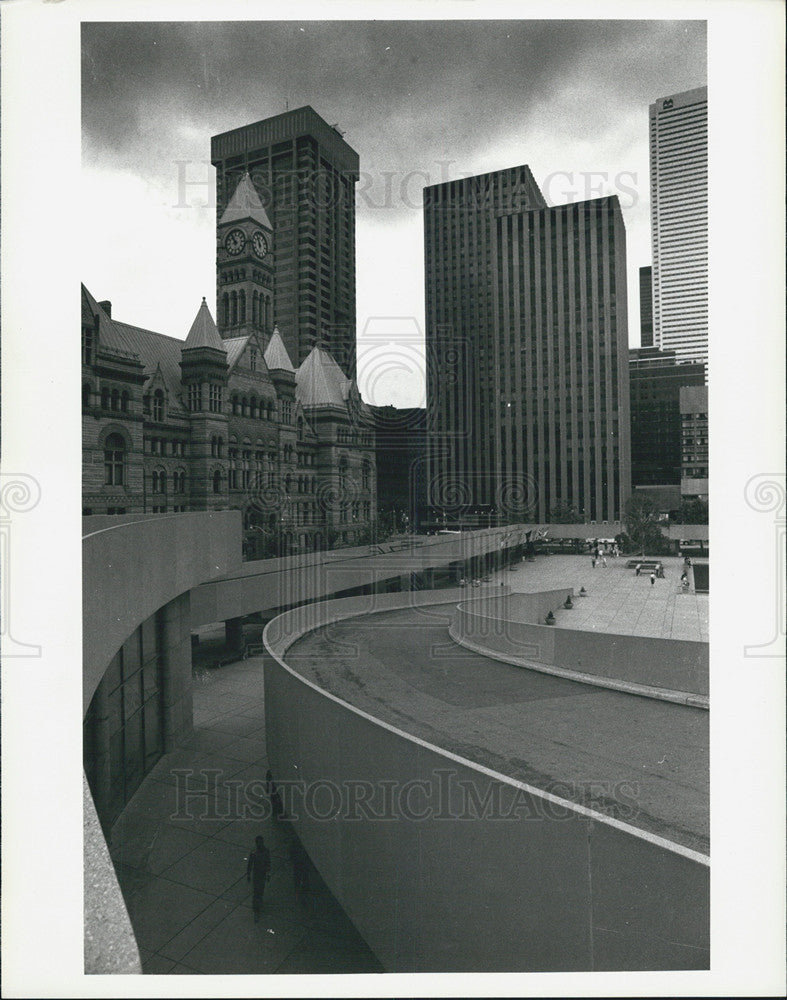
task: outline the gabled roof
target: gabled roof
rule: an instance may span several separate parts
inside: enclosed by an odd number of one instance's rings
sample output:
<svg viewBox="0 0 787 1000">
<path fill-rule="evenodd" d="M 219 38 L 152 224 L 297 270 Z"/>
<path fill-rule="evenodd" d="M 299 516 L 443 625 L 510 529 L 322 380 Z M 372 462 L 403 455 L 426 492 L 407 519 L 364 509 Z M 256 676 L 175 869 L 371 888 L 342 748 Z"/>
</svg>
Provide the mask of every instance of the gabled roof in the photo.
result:
<svg viewBox="0 0 787 1000">
<path fill-rule="evenodd" d="M 233 368 L 242 355 L 250 339 L 250 334 L 245 336 L 232 338 L 225 338 L 223 342 L 227 355 L 227 363 L 230 369 Z"/>
<path fill-rule="evenodd" d="M 204 297 L 185 342 L 183 350 L 208 347 L 226 353 L 225 348 Z"/>
<path fill-rule="evenodd" d="M 116 350 L 132 356 L 129 360 L 139 360 L 138 349 L 133 341 L 122 328 L 124 324 L 119 324 L 110 318 L 82 283 L 81 287 L 82 319 L 83 323 L 92 325 L 94 316 L 99 317 L 98 346 Z"/>
<path fill-rule="evenodd" d="M 250 219 L 272 231 L 272 226 L 265 209 L 255 189 L 248 172 L 246 172 L 238 184 L 218 224 L 223 224 Z"/>
<path fill-rule="evenodd" d="M 120 322 L 114 321 L 115 325 L 140 356 L 148 379 L 145 385 L 146 391 L 155 377 L 157 370 L 161 373 L 169 393 L 168 406 L 170 413 L 185 412 L 185 408 L 180 405 L 182 388 L 180 363 L 182 358 L 183 341 L 169 336 Z"/>
<path fill-rule="evenodd" d="M 264 358 L 269 370 L 281 370 L 294 373 L 295 371 L 277 327 L 275 327 L 271 338 L 264 353 Z"/>
<path fill-rule="evenodd" d="M 315 346 L 296 372 L 296 394 L 303 406 L 338 406 L 344 408 L 349 395 L 351 382 L 344 374 L 337 363 L 329 353 L 323 349 Z"/>
</svg>

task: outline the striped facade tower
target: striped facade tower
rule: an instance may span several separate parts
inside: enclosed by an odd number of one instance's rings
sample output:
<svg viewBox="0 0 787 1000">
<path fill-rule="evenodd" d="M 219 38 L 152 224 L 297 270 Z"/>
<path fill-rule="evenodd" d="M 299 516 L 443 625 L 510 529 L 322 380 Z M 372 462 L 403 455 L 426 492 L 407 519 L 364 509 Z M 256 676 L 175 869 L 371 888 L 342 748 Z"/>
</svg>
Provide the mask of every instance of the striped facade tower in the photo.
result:
<svg viewBox="0 0 787 1000">
<path fill-rule="evenodd" d="M 708 364 L 708 308 L 707 259 L 708 235 L 707 212 L 707 88 L 703 87 L 660 99 L 650 105 L 650 167 L 652 255 L 653 346 L 663 350 L 674 350 L 679 361 L 698 361 Z"/>
<path fill-rule="evenodd" d="M 547 208 L 529 169 L 525 166 L 428 187 L 425 193 L 427 403 L 430 507 L 444 521 L 471 523 L 473 514 L 486 515 L 493 524 L 528 520 L 548 521 L 555 506 L 574 507 L 580 519 L 600 522 L 619 519 L 630 488 L 629 402 L 625 230 L 617 197 Z"/>
</svg>

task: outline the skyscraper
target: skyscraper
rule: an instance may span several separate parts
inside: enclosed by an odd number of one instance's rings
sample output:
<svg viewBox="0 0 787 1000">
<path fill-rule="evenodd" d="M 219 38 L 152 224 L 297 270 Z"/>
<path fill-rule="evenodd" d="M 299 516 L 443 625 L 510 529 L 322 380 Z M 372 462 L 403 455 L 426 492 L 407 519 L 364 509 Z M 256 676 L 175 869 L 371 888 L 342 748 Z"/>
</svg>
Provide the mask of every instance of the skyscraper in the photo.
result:
<svg viewBox="0 0 787 1000">
<path fill-rule="evenodd" d="M 681 478 L 681 417 L 680 402 L 683 386 L 705 386 L 705 366 L 698 362 L 677 363 L 674 351 L 663 351 L 650 347 L 642 347 L 629 350 L 632 486 L 679 485 Z"/>
<path fill-rule="evenodd" d="M 658 100 L 650 106 L 650 170 L 653 271 L 652 281 L 654 346 L 663 350 L 675 350 L 679 360 L 695 360 L 707 363 L 708 345 L 707 244 L 707 87 L 702 87 Z"/>
<path fill-rule="evenodd" d="M 359 158 L 335 126 L 329 125 L 308 105 L 213 137 L 211 143 L 211 160 L 217 171 L 217 311 L 221 333 L 226 333 L 222 305 L 225 292 L 247 299 L 247 323 L 253 322 L 251 296 L 266 304 L 270 298 L 262 281 L 252 288 L 252 268 L 264 279 L 263 261 L 271 268 L 272 316 L 263 316 L 263 325 L 277 325 L 294 365 L 299 367 L 316 344 L 326 348 L 351 378 L 355 373 L 355 185 L 359 176 Z M 226 254 L 241 253 L 239 237 L 227 242 L 236 227 L 228 227 L 235 214 L 231 202 L 247 172 L 265 218 L 253 204 L 254 218 L 267 246 L 271 231 L 273 243 L 266 247 L 258 236 L 257 262 L 250 256 L 247 265 L 231 266 Z M 254 202 L 247 191 L 242 191 L 240 211 Z M 248 241 L 245 248 L 254 255 L 255 245 Z"/>
<path fill-rule="evenodd" d="M 652 297 L 652 266 L 639 268 L 640 325 L 640 347 L 645 348 L 653 346 L 653 320 Z"/>
<path fill-rule="evenodd" d="M 574 507 L 580 518 L 600 521 L 618 519 L 630 487 L 628 352 L 624 224 L 616 196 L 548 208 L 527 166 L 523 166 L 432 186 L 425 190 L 426 329 L 430 504 L 449 517 L 465 520 L 476 510 L 502 522 L 548 519 L 556 505 Z"/>
</svg>

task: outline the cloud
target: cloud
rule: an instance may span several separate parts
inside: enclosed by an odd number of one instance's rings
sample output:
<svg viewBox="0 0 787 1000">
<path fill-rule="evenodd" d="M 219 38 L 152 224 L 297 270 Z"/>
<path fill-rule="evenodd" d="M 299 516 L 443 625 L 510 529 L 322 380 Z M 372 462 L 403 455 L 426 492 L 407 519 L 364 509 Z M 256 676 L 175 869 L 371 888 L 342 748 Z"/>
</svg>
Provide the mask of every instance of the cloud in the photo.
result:
<svg viewBox="0 0 787 1000">
<path fill-rule="evenodd" d="M 129 301 L 159 301 L 162 328 L 176 331 L 202 293 L 214 265 L 213 170 L 209 163 L 210 136 L 306 104 L 344 131 L 346 140 L 360 155 L 362 177 L 358 187 L 358 331 L 381 303 L 397 303 L 400 313 L 423 319 L 421 204 L 423 185 L 527 162 L 554 203 L 587 196 L 590 172 L 606 173 L 606 193 L 620 193 L 621 182 L 633 193 L 620 195 L 628 232 L 631 341 L 638 342 L 638 267 L 649 262 L 647 108 L 656 98 L 702 84 L 706 76 L 706 42 L 704 21 L 463 21 L 84 23 L 82 34 L 83 108 L 83 163 L 97 186 L 84 199 L 85 220 L 97 230 L 107 226 L 107 202 L 114 203 L 112 254 L 90 242 L 84 248 L 85 273 L 99 276 L 108 296 L 114 284 Z M 199 182 L 186 188 L 190 211 L 180 208 L 183 177 Z M 169 295 L 163 293 L 162 271 L 170 274 Z"/>
</svg>

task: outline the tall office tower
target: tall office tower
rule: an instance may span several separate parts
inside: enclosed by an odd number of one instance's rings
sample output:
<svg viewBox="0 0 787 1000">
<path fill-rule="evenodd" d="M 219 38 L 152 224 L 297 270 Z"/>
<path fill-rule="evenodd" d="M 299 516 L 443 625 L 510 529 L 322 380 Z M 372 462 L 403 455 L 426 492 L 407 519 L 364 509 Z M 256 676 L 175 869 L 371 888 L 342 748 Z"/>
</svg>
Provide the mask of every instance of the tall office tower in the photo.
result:
<svg viewBox="0 0 787 1000">
<path fill-rule="evenodd" d="M 618 200 L 612 197 L 548 208 L 527 166 L 523 166 L 432 186 L 425 190 L 426 347 L 427 351 L 427 421 L 429 440 L 429 502 L 443 520 L 470 522 L 474 514 L 493 522 L 548 521 L 555 506 L 573 507 L 581 519 L 600 521 L 618 519 L 630 488 L 629 405 L 625 232 Z"/>
<path fill-rule="evenodd" d="M 663 351 L 650 347 L 642 347 L 629 350 L 630 405 L 631 419 L 631 470 L 633 486 L 679 485 L 681 480 L 681 416 L 680 403 L 682 386 L 705 386 L 705 365 L 699 362 L 685 362 L 678 365 L 674 351 Z"/>
<path fill-rule="evenodd" d="M 703 87 L 657 100 L 650 108 L 651 227 L 653 262 L 653 345 L 664 350 L 675 350 L 679 359 L 708 362 L 707 216 L 707 88 Z"/>
<path fill-rule="evenodd" d="M 653 347 L 653 320 L 652 297 L 652 266 L 639 268 L 640 325 L 640 344 L 642 348 Z"/>
<path fill-rule="evenodd" d="M 345 142 L 337 128 L 326 123 L 311 107 L 307 106 L 211 137 L 211 161 L 217 170 L 218 312 L 221 331 L 224 335 L 222 304 L 228 274 L 235 279 L 238 295 L 256 290 L 242 287 L 252 279 L 254 246 L 249 251 L 249 274 L 236 274 L 225 255 L 237 245 L 224 246 L 229 234 L 225 214 L 247 172 L 272 229 L 272 270 L 273 314 L 265 326 L 277 325 L 294 366 L 299 367 L 316 344 L 326 348 L 351 378 L 355 375 L 356 360 L 355 265 L 355 185 L 359 176 L 359 155 Z M 245 206 L 253 202 L 246 191 Z"/>
</svg>

